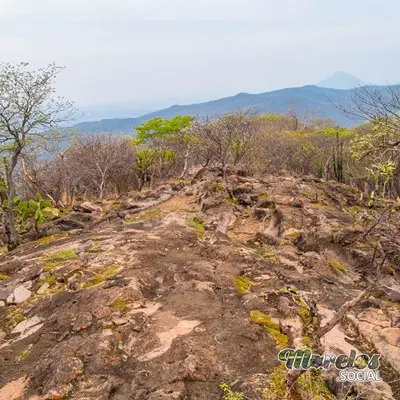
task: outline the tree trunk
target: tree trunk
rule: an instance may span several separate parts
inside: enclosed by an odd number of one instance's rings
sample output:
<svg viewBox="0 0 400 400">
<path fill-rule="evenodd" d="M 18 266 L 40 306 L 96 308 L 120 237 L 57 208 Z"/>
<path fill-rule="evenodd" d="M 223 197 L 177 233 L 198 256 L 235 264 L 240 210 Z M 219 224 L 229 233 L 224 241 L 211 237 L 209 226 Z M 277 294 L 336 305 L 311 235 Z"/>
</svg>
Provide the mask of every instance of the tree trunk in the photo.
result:
<svg viewBox="0 0 400 400">
<path fill-rule="evenodd" d="M 182 172 L 180 176 L 180 179 L 186 178 L 185 177 L 187 173 L 188 167 L 188 165 L 189 149 L 187 149 L 184 156 L 184 167 Z"/>
<path fill-rule="evenodd" d="M 15 194 L 15 190 L 14 183 L 11 178 L 9 181 L 8 202 L 7 212 L 8 226 L 8 230 L 9 234 L 7 246 L 8 250 L 10 251 L 16 248 L 19 244 L 19 239 L 17 229 L 15 223 L 15 219 L 13 207 L 14 200 Z"/>
<path fill-rule="evenodd" d="M 8 235 L 7 247 L 9 251 L 15 249 L 19 244 L 19 238 L 17 228 L 15 222 L 14 210 L 13 208 L 14 204 L 15 190 L 15 186 L 12 175 L 17 164 L 18 158 L 20 153 L 20 149 L 16 149 L 18 150 L 13 154 L 10 165 L 5 161 L 5 166 L 7 181 L 7 194 L 8 204 L 7 211 Z"/>
</svg>

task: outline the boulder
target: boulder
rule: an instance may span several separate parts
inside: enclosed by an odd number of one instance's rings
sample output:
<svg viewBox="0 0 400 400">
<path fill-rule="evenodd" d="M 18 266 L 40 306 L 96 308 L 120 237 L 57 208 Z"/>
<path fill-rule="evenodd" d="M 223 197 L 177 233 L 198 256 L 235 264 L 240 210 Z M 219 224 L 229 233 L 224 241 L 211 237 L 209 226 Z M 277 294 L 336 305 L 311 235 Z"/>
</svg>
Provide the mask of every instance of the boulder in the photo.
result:
<svg viewBox="0 0 400 400">
<path fill-rule="evenodd" d="M 93 317 L 91 313 L 89 312 L 83 312 L 78 314 L 75 322 L 72 328 L 73 332 L 78 332 L 82 330 L 86 329 L 92 326 L 92 321 Z"/>
<path fill-rule="evenodd" d="M 256 205 L 257 208 L 274 209 L 275 207 L 275 202 L 271 200 L 267 199 L 261 199 Z"/>
<path fill-rule="evenodd" d="M 238 204 L 245 206 L 250 206 L 254 203 L 251 196 L 248 194 L 240 194 L 236 199 Z"/>
<path fill-rule="evenodd" d="M 129 198 L 123 202 L 122 207 L 123 209 L 127 210 L 136 209 L 140 207 L 137 201 L 138 200 L 136 200 L 132 198 Z"/>
<path fill-rule="evenodd" d="M 84 223 L 71 219 L 65 218 L 64 218 L 57 220 L 55 223 L 55 225 L 59 227 L 61 231 L 67 231 L 77 229 L 84 229 L 85 226 Z"/>
<path fill-rule="evenodd" d="M 45 282 L 47 283 L 45 283 L 38 289 L 37 294 L 43 294 L 48 291 L 50 287 L 49 283 Z"/>
<path fill-rule="evenodd" d="M 32 293 L 31 291 L 27 289 L 25 285 L 21 285 L 14 289 L 14 290 L 12 294 L 7 298 L 7 303 L 10 304 L 20 304 L 27 300 L 27 299 L 31 297 Z"/>
<path fill-rule="evenodd" d="M 174 183 L 171 185 L 171 189 L 174 191 L 178 191 L 182 190 L 185 186 L 184 182 L 183 181 L 179 181 L 181 182 Z"/>
<path fill-rule="evenodd" d="M 83 223 L 89 223 L 94 221 L 94 217 L 89 213 L 81 212 L 72 212 L 68 214 L 68 217 L 73 220 Z"/>
<path fill-rule="evenodd" d="M 358 320 L 383 327 L 389 327 L 391 326 L 391 322 L 381 309 L 372 308 L 368 308 L 363 311 L 357 316 Z"/>
<path fill-rule="evenodd" d="M 102 208 L 99 206 L 90 202 L 86 201 L 87 202 L 82 202 L 84 203 L 74 205 L 73 210 L 75 211 L 87 213 L 97 212 L 101 213 L 102 212 Z"/>
<path fill-rule="evenodd" d="M 243 185 L 237 186 L 231 189 L 231 191 L 234 196 L 238 196 L 245 193 L 250 193 L 252 190 L 253 189 L 251 185 L 249 184 L 247 185 Z"/>
<path fill-rule="evenodd" d="M 272 216 L 272 210 L 270 209 L 264 208 L 260 208 L 254 207 L 252 210 L 252 215 L 257 219 L 262 221 L 263 220 Z"/>
<path fill-rule="evenodd" d="M 389 298 L 392 301 L 396 302 L 400 302 L 400 286 L 395 284 L 391 286 L 386 285 L 384 286 L 383 286 L 382 290 L 385 296 Z"/>
<path fill-rule="evenodd" d="M 201 211 L 204 212 L 210 209 L 215 208 L 219 206 L 223 203 L 223 198 L 208 198 L 201 202 Z"/>
<path fill-rule="evenodd" d="M 381 338 L 387 342 L 389 344 L 393 346 L 400 347 L 400 328 L 393 328 L 389 327 L 382 330 L 380 333 Z"/>
<path fill-rule="evenodd" d="M 37 325 L 41 324 L 44 320 L 44 319 L 37 316 L 32 317 L 21 322 L 12 330 L 11 334 L 23 333 Z"/>
</svg>

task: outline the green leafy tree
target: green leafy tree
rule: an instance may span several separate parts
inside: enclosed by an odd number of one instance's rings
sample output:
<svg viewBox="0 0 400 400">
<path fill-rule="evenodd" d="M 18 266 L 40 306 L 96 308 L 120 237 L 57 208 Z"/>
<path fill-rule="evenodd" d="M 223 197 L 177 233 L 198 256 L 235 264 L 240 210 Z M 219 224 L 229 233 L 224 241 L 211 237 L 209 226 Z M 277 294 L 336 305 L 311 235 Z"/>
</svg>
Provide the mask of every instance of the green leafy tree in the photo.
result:
<svg viewBox="0 0 400 400">
<path fill-rule="evenodd" d="M 174 162 L 176 158 L 176 156 L 174 152 L 168 149 L 155 149 L 145 148 L 136 154 L 136 170 L 138 174 L 139 180 L 139 191 L 143 188 L 146 182 L 149 182 L 150 186 L 151 186 L 154 179 L 155 172 L 165 166 Z"/>
<path fill-rule="evenodd" d="M 194 118 L 191 116 L 177 116 L 173 118 L 168 120 L 167 120 L 160 117 L 156 117 L 149 120 L 136 128 L 138 142 L 144 142 L 150 139 L 158 138 L 166 136 L 177 136 L 190 127 Z"/>
<path fill-rule="evenodd" d="M 54 82 L 57 75 L 63 69 L 53 64 L 37 70 L 27 70 L 28 64 L 24 63 L 16 65 L 5 63 L 0 65 L 0 152 L 5 157 L 3 177 L 6 188 L 5 192 L 8 202 L 11 206 L 7 208 L 7 233 L 5 240 L 9 250 L 14 249 L 19 243 L 18 233 L 15 221 L 13 202 L 16 194 L 14 175 L 19 162 L 26 154 L 39 151 L 45 147 L 52 140 L 60 140 L 58 127 L 63 123 L 72 119 L 73 111 L 72 104 L 55 95 Z"/>
<path fill-rule="evenodd" d="M 385 198 L 387 186 L 390 181 L 394 178 L 394 173 L 396 168 L 396 164 L 390 160 L 386 162 L 379 162 L 375 164 L 370 168 L 367 168 L 370 174 L 373 178 L 375 183 L 375 191 L 380 191 L 380 185 L 382 182 L 382 197 Z"/>
<path fill-rule="evenodd" d="M 189 162 L 189 158 L 192 150 L 197 142 L 197 137 L 190 131 L 194 118 L 191 116 L 177 116 L 168 120 L 158 117 L 153 118 L 136 128 L 137 136 L 137 143 L 142 144 L 146 144 L 163 149 L 156 152 L 150 157 L 149 152 L 145 153 L 139 154 L 139 164 L 146 164 L 155 162 L 159 165 L 166 161 L 172 161 L 172 148 L 183 154 L 184 162 L 183 170 L 181 174 L 182 179 L 187 173 Z"/>
</svg>

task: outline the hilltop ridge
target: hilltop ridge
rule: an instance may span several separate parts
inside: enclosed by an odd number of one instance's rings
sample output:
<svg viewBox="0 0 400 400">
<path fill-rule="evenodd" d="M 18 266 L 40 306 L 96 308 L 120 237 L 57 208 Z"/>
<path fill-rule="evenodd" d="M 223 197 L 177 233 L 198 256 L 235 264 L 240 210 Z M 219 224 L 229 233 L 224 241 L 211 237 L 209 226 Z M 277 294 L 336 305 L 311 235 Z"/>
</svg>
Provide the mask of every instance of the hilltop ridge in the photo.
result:
<svg viewBox="0 0 400 400">
<path fill-rule="evenodd" d="M 237 109 L 250 108 L 253 113 L 272 113 L 283 114 L 291 107 L 295 107 L 300 114 L 305 113 L 316 118 L 329 118 L 335 120 L 340 126 L 353 126 L 361 122 L 360 120 L 352 120 L 345 116 L 335 107 L 333 103 L 344 103 L 349 97 L 352 91 L 318 87 L 313 85 L 307 85 L 302 87 L 288 88 L 258 94 L 240 93 L 229 97 L 213 100 L 207 102 L 187 105 L 176 105 L 135 118 L 124 118 L 104 119 L 100 121 L 81 122 L 73 127 L 84 132 L 113 131 L 132 133 L 133 128 L 154 117 L 171 118 L 178 115 L 191 115 L 196 117 L 213 118 Z"/>
</svg>

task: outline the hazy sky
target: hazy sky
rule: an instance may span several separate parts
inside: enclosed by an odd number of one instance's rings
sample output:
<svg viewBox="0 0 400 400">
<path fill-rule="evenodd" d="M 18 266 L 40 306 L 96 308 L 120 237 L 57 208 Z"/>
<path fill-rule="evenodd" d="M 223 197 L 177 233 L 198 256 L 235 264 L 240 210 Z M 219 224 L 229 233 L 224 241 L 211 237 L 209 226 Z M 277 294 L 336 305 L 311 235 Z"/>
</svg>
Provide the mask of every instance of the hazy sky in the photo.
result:
<svg viewBox="0 0 400 400">
<path fill-rule="evenodd" d="M 159 104 L 170 101 L 184 103 L 221 97 L 242 92 L 256 93 L 291 86 L 299 86 L 319 81 L 337 70 L 349 72 L 368 82 L 381 83 L 398 83 L 400 79 L 400 1 L 393 0 L 161 0 L 0 0 L 0 48 L 1 60 L 13 62 L 27 61 L 36 67 L 53 61 L 67 68 L 59 77 L 59 92 L 79 105 L 89 105 L 130 101 Z"/>
</svg>

